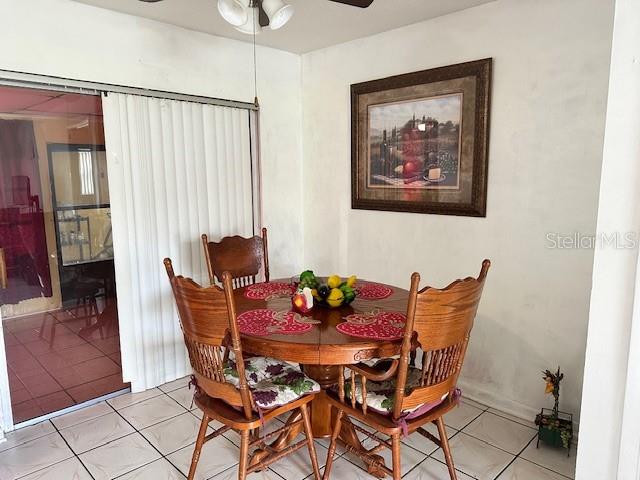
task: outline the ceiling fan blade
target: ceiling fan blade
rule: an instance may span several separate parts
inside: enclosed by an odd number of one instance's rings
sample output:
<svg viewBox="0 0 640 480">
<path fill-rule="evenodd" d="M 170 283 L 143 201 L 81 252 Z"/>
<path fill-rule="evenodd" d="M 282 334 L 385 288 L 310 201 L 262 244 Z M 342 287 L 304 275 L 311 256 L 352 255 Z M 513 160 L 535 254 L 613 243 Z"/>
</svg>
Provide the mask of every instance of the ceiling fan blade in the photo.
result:
<svg viewBox="0 0 640 480">
<path fill-rule="evenodd" d="M 329 0 L 334 2 L 348 5 L 362 8 L 366 8 L 370 6 L 373 2 L 373 0 Z"/>
</svg>

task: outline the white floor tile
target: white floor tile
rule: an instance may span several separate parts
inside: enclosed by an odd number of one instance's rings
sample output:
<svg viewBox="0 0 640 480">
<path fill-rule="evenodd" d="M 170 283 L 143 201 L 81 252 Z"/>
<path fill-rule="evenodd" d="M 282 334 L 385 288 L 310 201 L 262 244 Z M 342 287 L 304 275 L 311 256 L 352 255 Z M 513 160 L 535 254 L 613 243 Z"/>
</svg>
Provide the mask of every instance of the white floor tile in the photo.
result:
<svg viewBox="0 0 640 480">
<path fill-rule="evenodd" d="M 105 402 L 100 402 L 100 403 L 84 408 L 75 411 L 52 419 L 53 424 L 59 429 L 67 428 L 112 412 L 114 410 Z"/>
<path fill-rule="evenodd" d="M 166 393 L 176 390 L 183 387 L 187 386 L 190 380 L 190 376 L 187 376 L 165 384 L 158 387 L 161 390 Z"/>
<path fill-rule="evenodd" d="M 195 477 L 196 480 L 206 480 L 237 464 L 239 457 L 239 449 L 232 443 L 224 437 L 218 437 L 206 443 L 202 450 Z M 167 456 L 168 460 L 179 468 L 182 473 L 187 475 L 190 466 L 194 448 L 190 445 Z"/>
<path fill-rule="evenodd" d="M 567 450 L 560 448 L 553 448 L 548 446 L 541 442 L 539 448 L 536 448 L 536 440 L 534 439 L 521 454 L 521 457 L 532 462 L 569 477 L 574 478 L 575 474 L 576 450 L 576 446 L 572 445 L 569 458 L 567 455 Z"/>
<path fill-rule="evenodd" d="M 148 439 L 152 445 L 158 449 L 163 455 L 167 455 L 171 453 L 194 443 L 196 440 L 200 425 L 200 421 L 188 412 L 165 421 L 142 430 L 139 432 Z M 211 433 L 211 428 L 208 433 Z"/>
<path fill-rule="evenodd" d="M 535 424 L 534 419 L 530 418 L 531 419 L 517 417 L 493 408 L 489 408 L 487 411 L 491 413 L 495 414 L 507 419 L 523 425 L 528 426 L 537 430 L 537 426 Z"/>
<path fill-rule="evenodd" d="M 203 415 L 203 412 L 197 407 L 190 411 L 190 412 L 199 419 L 201 420 Z"/>
<path fill-rule="evenodd" d="M 374 478 L 364 470 L 350 462 L 344 458 L 339 458 L 334 461 L 330 474 L 330 478 L 333 480 L 371 480 Z"/>
<path fill-rule="evenodd" d="M 498 478 L 498 480 L 566 480 L 566 477 L 537 465 L 521 458 L 517 458 Z"/>
<path fill-rule="evenodd" d="M 484 412 L 483 410 L 460 401 L 460 405 L 453 409 L 444 415 L 445 424 L 457 430 L 461 430 L 468 424 Z"/>
<path fill-rule="evenodd" d="M 121 477 L 118 477 L 118 480 L 184 480 L 186 477 L 165 459 L 162 458 L 128 473 Z"/>
<path fill-rule="evenodd" d="M 203 416 L 203 413 L 199 408 L 195 408 L 189 412 L 191 414 L 200 422 Z M 216 430 L 224 425 L 216 420 L 211 420 L 209 424 L 210 427 L 215 430 Z"/>
<path fill-rule="evenodd" d="M 65 429 L 60 432 L 74 452 L 78 454 L 82 453 L 117 439 L 128 435 L 135 432 L 134 428 L 130 425 L 117 413 L 113 412 Z"/>
<path fill-rule="evenodd" d="M 92 478 L 82 464 L 75 456 L 71 458 L 21 478 L 20 480 L 92 480 Z"/>
<path fill-rule="evenodd" d="M 56 432 L 30 441 L 0 453 L 0 480 L 12 480 L 37 471 L 69 458 L 73 457 L 73 453 L 68 447 L 61 436 Z"/>
<path fill-rule="evenodd" d="M 306 445 L 293 454 L 287 456 L 272 464 L 271 469 L 278 474 L 288 480 L 300 480 L 313 473 L 312 466 L 308 449 Z M 318 462 L 321 469 L 325 464 L 327 456 L 327 449 L 315 443 Z"/>
<path fill-rule="evenodd" d="M 4 451 L 27 442 L 55 432 L 55 429 L 49 420 L 31 426 L 25 427 L 15 431 L 6 434 L 6 441 L 0 444 L 0 452 Z"/>
<path fill-rule="evenodd" d="M 463 395 L 462 399 L 461 401 L 466 404 L 472 406 L 473 406 L 482 410 L 486 410 L 490 407 L 474 400 L 468 398 Z"/>
<path fill-rule="evenodd" d="M 182 406 L 186 409 L 191 410 L 198 408 L 193 401 L 193 397 L 195 392 L 193 388 L 189 389 L 188 387 L 183 387 L 176 390 L 169 392 L 168 395 L 176 401 Z"/>
<path fill-rule="evenodd" d="M 421 435 L 420 433 L 415 432 L 407 437 L 402 439 L 402 443 L 428 455 L 432 453 L 439 448 L 435 443 Z M 430 423 L 423 426 L 423 428 L 436 437 L 439 438 L 438 428 L 434 424 Z M 458 431 L 452 427 L 445 426 L 447 434 L 447 438 L 453 437 Z"/>
<path fill-rule="evenodd" d="M 270 469 L 262 471 L 252 473 L 246 476 L 248 480 L 281 480 L 283 479 Z M 215 480 L 237 480 L 238 476 L 238 468 L 239 467 L 235 466 L 218 474 L 212 478 Z"/>
<path fill-rule="evenodd" d="M 448 480 L 450 478 L 446 464 L 440 462 L 432 458 L 428 458 L 421 463 L 407 474 L 404 478 L 408 480 Z M 458 480 L 472 480 L 473 477 L 471 477 L 459 471 L 456 473 Z"/>
<path fill-rule="evenodd" d="M 488 412 L 485 412 L 465 428 L 463 432 L 493 445 L 515 455 L 519 454 L 537 433 L 534 429 L 520 424 Z"/>
<path fill-rule="evenodd" d="M 112 398 L 107 401 L 111 406 L 117 410 L 119 410 L 126 407 L 163 394 L 163 392 L 157 388 L 153 388 L 145 391 L 144 392 L 134 393 L 129 392 Z"/>
<path fill-rule="evenodd" d="M 160 454 L 138 433 L 135 433 L 117 440 L 80 455 L 80 458 L 96 480 L 108 480 L 118 476 L 122 475 L 160 458 Z"/>
<path fill-rule="evenodd" d="M 471 476 L 480 480 L 492 480 L 516 457 L 473 437 L 467 435 L 461 432 L 452 438 L 449 443 L 452 451 L 452 455 L 455 468 Z M 445 463 L 443 451 L 440 449 L 432 456 L 438 460 Z"/>
<path fill-rule="evenodd" d="M 119 413 L 137 429 L 142 429 L 152 425 L 158 423 L 185 412 L 186 410 L 170 398 L 165 395 L 161 395 L 121 409 Z"/>
</svg>

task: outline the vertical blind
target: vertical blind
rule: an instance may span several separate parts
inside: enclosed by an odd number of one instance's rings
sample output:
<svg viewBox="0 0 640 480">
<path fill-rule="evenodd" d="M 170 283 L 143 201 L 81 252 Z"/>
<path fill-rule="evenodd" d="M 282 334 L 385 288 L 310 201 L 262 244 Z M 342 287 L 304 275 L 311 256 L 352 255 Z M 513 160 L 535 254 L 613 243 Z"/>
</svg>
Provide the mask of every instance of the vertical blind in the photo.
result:
<svg viewBox="0 0 640 480">
<path fill-rule="evenodd" d="M 253 160 L 251 127 L 255 113 L 243 109 L 115 93 L 103 96 L 104 121 L 113 232 L 114 254 L 124 381 L 130 381 L 134 392 L 144 390 L 185 375 L 190 371 L 173 298 L 162 260 L 166 257 L 173 259 L 175 271 L 202 283 L 208 282 L 200 237 L 204 232 L 214 239 L 231 234 L 251 236 L 256 228 L 257 178 Z"/>
</svg>

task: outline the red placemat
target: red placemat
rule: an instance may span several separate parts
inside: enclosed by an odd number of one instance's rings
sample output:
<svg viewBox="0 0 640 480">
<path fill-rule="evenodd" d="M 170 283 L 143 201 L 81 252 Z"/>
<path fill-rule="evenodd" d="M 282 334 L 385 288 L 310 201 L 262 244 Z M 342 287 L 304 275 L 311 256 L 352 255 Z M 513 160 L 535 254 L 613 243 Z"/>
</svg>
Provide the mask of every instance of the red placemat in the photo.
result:
<svg viewBox="0 0 640 480">
<path fill-rule="evenodd" d="M 350 336 L 362 338 L 368 338 L 384 340 L 395 340 L 401 338 L 404 332 L 406 320 L 406 316 L 399 312 L 374 312 L 368 313 L 362 313 L 349 315 L 344 322 L 337 325 L 336 328 L 339 332 Z"/>
<path fill-rule="evenodd" d="M 382 284 L 376 283 L 363 282 L 356 285 L 356 290 L 357 298 L 367 300 L 373 300 L 384 299 L 390 296 L 393 292 L 392 288 Z"/>
<path fill-rule="evenodd" d="M 256 300 L 263 300 L 275 297 L 282 297 L 294 295 L 295 291 L 294 286 L 288 283 L 278 282 L 266 282 L 264 283 L 258 283 L 250 286 L 245 289 L 244 296 L 247 298 Z"/>
<path fill-rule="evenodd" d="M 242 313 L 237 318 L 237 320 L 241 333 L 254 336 L 264 336 L 275 333 L 282 334 L 297 334 L 304 333 L 312 329 L 312 325 L 318 321 L 312 320 L 308 320 L 297 313 L 292 311 L 285 311 L 279 312 L 269 309 L 257 309 Z"/>
</svg>

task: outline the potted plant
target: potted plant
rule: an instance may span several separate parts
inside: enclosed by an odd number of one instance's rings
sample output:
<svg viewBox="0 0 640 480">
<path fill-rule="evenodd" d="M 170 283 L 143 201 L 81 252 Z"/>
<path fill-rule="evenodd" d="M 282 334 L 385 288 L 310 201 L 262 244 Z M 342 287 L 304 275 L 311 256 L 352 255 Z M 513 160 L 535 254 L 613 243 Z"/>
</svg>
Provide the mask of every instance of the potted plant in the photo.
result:
<svg viewBox="0 0 640 480">
<path fill-rule="evenodd" d="M 555 374 L 549 370 L 543 371 L 543 378 L 546 383 L 545 393 L 553 395 L 555 401 L 553 409 L 542 408 L 540 412 L 536 417 L 535 422 L 538 427 L 538 435 L 537 448 L 541 440 L 547 445 L 566 448 L 569 456 L 573 433 L 573 425 L 572 414 L 559 411 L 560 383 L 564 377 L 559 368 Z"/>
</svg>

